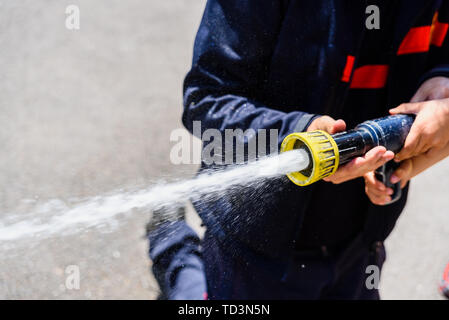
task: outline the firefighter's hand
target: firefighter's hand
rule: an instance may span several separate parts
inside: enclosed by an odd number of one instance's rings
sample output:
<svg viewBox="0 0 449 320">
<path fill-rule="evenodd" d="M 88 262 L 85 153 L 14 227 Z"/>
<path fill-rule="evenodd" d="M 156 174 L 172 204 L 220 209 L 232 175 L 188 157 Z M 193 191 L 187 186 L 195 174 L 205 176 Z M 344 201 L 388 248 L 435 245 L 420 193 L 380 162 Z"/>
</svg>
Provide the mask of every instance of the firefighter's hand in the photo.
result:
<svg viewBox="0 0 449 320">
<path fill-rule="evenodd" d="M 365 185 L 365 191 L 367 195 L 373 204 L 380 205 L 384 205 L 392 201 L 391 196 L 393 193 L 393 189 L 386 187 L 383 183 L 376 179 L 374 170 L 364 175 Z M 392 183 L 396 183 L 400 182 L 401 188 L 404 188 L 407 184 L 411 177 L 413 167 L 413 163 L 411 159 L 403 161 L 401 165 L 393 174 L 391 180 Z"/>
<path fill-rule="evenodd" d="M 372 149 L 366 153 L 363 157 L 359 157 L 355 158 L 348 163 L 338 169 L 336 173 L 331 176 L 324 179 L 325 181 L 335 183 L 333 184 L 338 184 L 361 177 L 367 173 L 375 170 L 394 158 L 394 154 L 392 151 L 388 151 L 384 146 L 379 146 Z"/>
<path fill-rule="evenodd" d="M 335 120 L 332 118 L 328 116 L 322 116 L 320 117 L 315 119 L 309 126 L 307 130 L 307 132 L 318 130 L 326 131 L 330 134 L 334 134 L 338 132 L 344 131 L 346 128 L 346 124 L 343 120 L 339 119 L 340 120 Z"/>
<path fill-rule="evenodd" d="M 394 157 L 393 152 L 387 150 L 383 147 L 376 147 L 369 151 L 362 157 L 357 157 L 347 164 L 339 168 L 335 174 L 323 180 L 333 183 L 338 184 L 357 178 L 361 177 L 368 172 L 375 170 Z M 342 120 L 335 120 L 328 116 L 323 116 L 316 119 L 312 122 L 307 131 L 322 130 L 332 134 L 346 130 L 346 123 Z"/>
<path fill-rule="evenodd" d="M 391 201 L 391 196 L 394 192 L 392 188 L 387 188 L 383 183 L 376 179 L 374 171 L 372 171 L 364 175 L 365 185 L 365 191 L 368 197 L 374 205 L 385 205 Z"/>
<path fill-rule="evenodd" d="M 413 97 L 410 102 L 415 103 L 433 100 L 437 100 L 449 98 L 449 78 L 445 77 L 435 77 L 430 79 L 429 79 L 423 83 Z"/>
<path fill-rule="evenodd" d="M 403 104 L 394 109 L 390 110 L 390 114 L 417 114 L 416 119 L 406 140 L 403 148 L 396 156 L 396 161 L 401 161 L 425 153 L 434 148 L 438 149 L 444 147 L 449 141 L 449 78 L 440 77 L 436 77 L 425 81 L 413 98 L 411 103 Z"/>
</svg>

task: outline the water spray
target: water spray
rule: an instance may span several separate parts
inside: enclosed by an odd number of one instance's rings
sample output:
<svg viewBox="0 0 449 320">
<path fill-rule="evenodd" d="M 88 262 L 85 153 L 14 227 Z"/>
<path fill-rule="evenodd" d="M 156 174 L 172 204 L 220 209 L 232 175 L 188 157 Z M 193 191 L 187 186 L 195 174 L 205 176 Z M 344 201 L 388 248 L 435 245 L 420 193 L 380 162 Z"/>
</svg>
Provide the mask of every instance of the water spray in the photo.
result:
<svg viewBox="0 0 449 320">
<path fill-rule="evenodd" d="M 281 146 L 281 152 L 285 152 L 297 149 L 302 149 L 306 151 L 309 159 L 309 164 L 306 169 L 290 173 L 287 175 L 292 182 L 300 186 L 306 186 L 332 175 L 337 171 L 338 167 L 347 163 L 357 157 L 362 156 L 367 152 L 377 146 L 383 146 L 387 149 L 397 153 L 402 149 L 406 138 L 414 121 L 414 116 L 410 115 L 394 115 L 372 120 L 370 120 L 358 125 L 355 129 L 332 135 L 320 130 L 309 132 L 295 133 L 291 134 L 285 138 Z M 398 200 L 401 195 L 401 189 L 399 183 L 393 185 L 390 181 L 391 176 L 394 171 L 400 165 L 393 161 L 390 161 L 376 171 L 376 177 L 388 187 L 393 189 L 392 202 Z"/>
<path fill-rule="evenodd" d="M 263 192 L 262 183 L 271 179 L 287 175 L 297 185 L 306 186 L 335 173 L 338 167 L 348 162 L 355 157 L 360 156 L 376 146 L 384 146 L 395 153 L 400 150 L 414 120 L 413 116 L 398 115 L 365 122 L 350 131 L 333 135 L 320 131 L 292 134 L 285 138 L 281 147 L 281 154 L 268 156 L 242 165 L 231 166 L 221 170 L 213 170 L 204 172 L 192 179 L 158 183 L 145 189 L 115 192 L 108 195 L 89 198 L 74 204 L 66 204 L 61 201 L 48 201 L 25 215 L 19 214 L 9 214 L 9 219 L 0 219 L 0 242 L 11 242 L 26 237 L 48 236 L 56 234 L 72 232 L 87 227 L 100 226 L 118 220 L 119 215 L 138 209 L 145 209 L 160 213 L 159 221 L 176 219 L 178 205 L 188 200 L 195 201 L 216 200 L 233 189 L 242 187 Z M 392 185 L 389 180 L 396 164 L 392 161 L 378 171 L 378 178 L 388 186 Z M 400 186 L 396 185 L 394 199 L 400 198 Z M 261 196 L 257 201 L 264 201 Z"/>
</svg>

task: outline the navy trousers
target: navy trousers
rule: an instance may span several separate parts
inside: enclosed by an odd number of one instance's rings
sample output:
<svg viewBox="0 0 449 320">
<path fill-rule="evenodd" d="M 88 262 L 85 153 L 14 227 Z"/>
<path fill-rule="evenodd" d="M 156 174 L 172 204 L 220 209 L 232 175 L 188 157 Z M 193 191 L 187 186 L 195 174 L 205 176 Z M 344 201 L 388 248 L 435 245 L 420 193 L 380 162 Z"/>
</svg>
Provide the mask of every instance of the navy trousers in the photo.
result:
<svg viewBox="0 0 449 320">
<path fill-rule="evenodd" d="M 374 266 L 380 271 L 385 259 L 385 250 L 382 243 L 378 243 L 371 247 L 363 244 L 362 237 L 357 238 L 343 250 L 329 253 L 325 250 L 310 252 L 294 252 L 289 263 L 273 261 L 252 253 L 236 256 L 233 252 L 229 252 L 215 240 L 213 236 L 207 232 L 202 242 L 193 230 L 183 222 L 175 222 L 166 224 L 149 235 L 150 245 L 150 257 L 153 262 L 153 272 L 161 288 L 162 298 L 194 300 L 209 299 L 342 299 L 360 299 L 367 300 L 380 299 L 377 288 L 367 288 L 366 279 L 373 273 L 367 272 L 367 266 Z"/>
<path fill-rule="evenodd" d="M 201 255 L 200 239 L 196 233 L 184 222 L 174 222 L 164 224 L 148 235 L 150 244 L 149 253 L 150 257 L 153 262 L 153 273 L 158 283 L 161 290 L 160 299 L 179 300 L 201 300 L 207 298 L 207 287 L 204 266 Z"/>
</svg>

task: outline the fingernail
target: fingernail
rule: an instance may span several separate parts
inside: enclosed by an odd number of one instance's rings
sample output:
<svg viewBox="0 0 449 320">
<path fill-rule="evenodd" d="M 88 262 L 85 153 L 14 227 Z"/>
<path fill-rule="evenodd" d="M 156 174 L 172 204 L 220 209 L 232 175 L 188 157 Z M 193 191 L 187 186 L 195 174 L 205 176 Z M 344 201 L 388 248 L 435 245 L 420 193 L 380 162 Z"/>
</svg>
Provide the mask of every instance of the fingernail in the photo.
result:
<svg viewBox="0 0 449 320">
<path fill-rule="evenodd" d="M 391 182 L 391 183 L 395 184 L 399 182 L 400 180 L 400 178 L 398 176 L 394 175 L 392 175 L 390 180 Z"/>
<path fill-rule="evenodd" d="M 394 192 L 390 187 L 387 191 L 388 196 L 389 195 L 392 195 Z"/>
<path fill-rule="evenodd" d="M 387 203 L 391 202 L 391 197 L 386 197 L 385 199 L 385 203 Z"/>
</svg>

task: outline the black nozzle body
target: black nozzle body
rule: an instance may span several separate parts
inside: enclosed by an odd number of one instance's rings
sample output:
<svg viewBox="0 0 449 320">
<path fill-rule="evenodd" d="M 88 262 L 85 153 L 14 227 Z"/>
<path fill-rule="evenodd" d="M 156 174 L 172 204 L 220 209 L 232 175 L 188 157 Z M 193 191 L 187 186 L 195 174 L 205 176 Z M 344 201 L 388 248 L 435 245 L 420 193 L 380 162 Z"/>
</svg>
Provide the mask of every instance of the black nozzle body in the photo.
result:
<svg viewBox="0 0 449 320">
<path fill-rule="evenodd" d="M 415 116 L 411 115 L 395 115 L 367 121 L 359 125 L 355 129 L 336 134 L 332 136 L 339 149 L 340 165 L 345 164 L 355 157 L 362 156 L 371 149 L 377 146 L 384 146 L 387 150 L 391 150 L 395 153 L 399 151 L 403 146 L 406 138 L 414 121 Z"/>
</svg>

